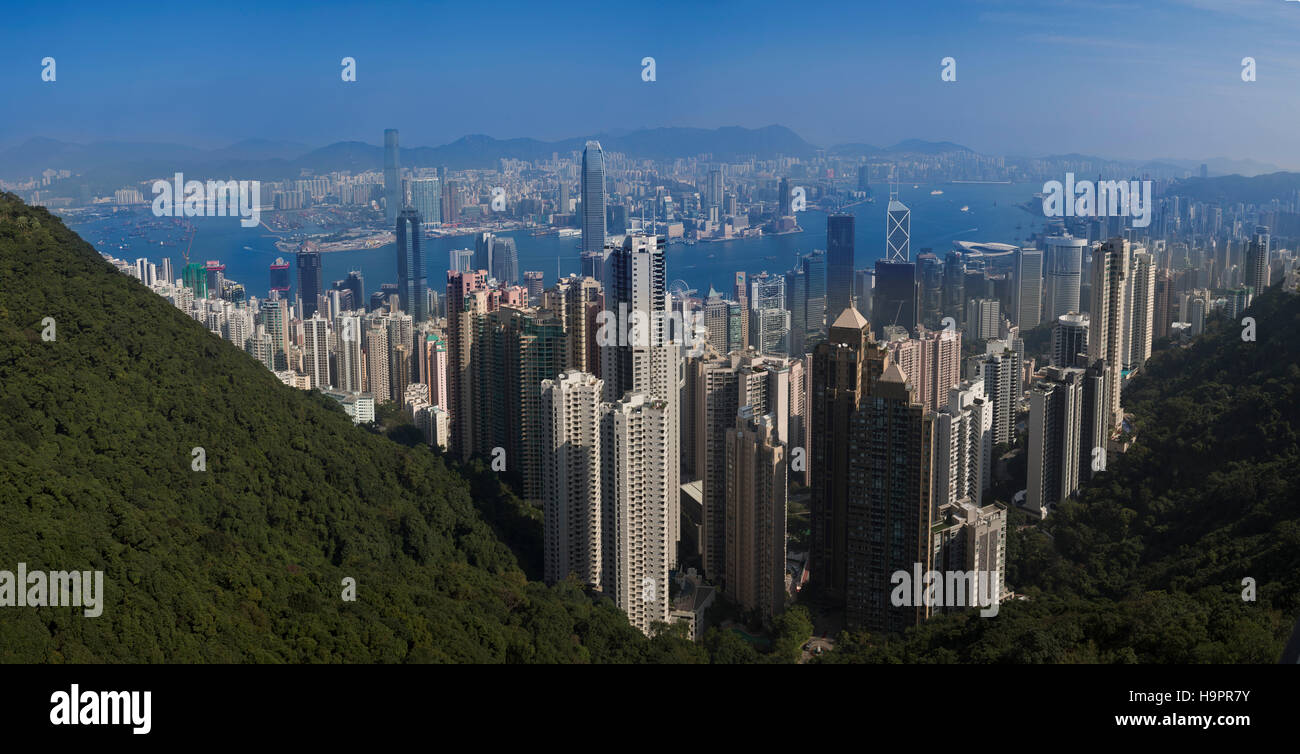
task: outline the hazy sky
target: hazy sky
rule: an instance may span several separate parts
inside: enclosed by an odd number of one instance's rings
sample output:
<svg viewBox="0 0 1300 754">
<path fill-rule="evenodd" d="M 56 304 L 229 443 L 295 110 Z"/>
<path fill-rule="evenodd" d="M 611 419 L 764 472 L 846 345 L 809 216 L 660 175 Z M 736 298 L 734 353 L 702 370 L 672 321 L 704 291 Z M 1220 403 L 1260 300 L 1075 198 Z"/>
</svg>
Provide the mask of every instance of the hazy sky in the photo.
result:
<svg viewBox="0 0 1300 754">
<path fill-rule="evenodd" d="M 1 32 L 0 145 L 11 146 L 36 135 L 76 141 L 151 140 L 214 148 L 252 137 L 290 140 L 314 147 L 345 139 L 380 144 L 384 127 L 399 128 L 404 146 L 438 145 L 467 134 L 555 139 L 617 129 L 660 126 L 786 125 L 817 145 L 856 141 L 885 145 L 907 138 L 956 141 L 983 152 L 1018 155 L 1078 152 L 1128 158 L 1249 158 L 1300 168 L 1300 2 L 1284 0 L 968 0 L 961 2 L 893 1 L 596 2 L 463 0 L 455 3 L 277 2 L 238 7 L 235 3 L 178 3 L 172 7 L 118 2 L 79 6 L 55 2 L 10 4 Z M 340 81 L 340 58 L 357 58 L 358 82 Z M 957 82 L 940 81 L 940 59 L 957 58 Z M 656 57 L 657 82 L 641 81 L 642 57 Z M 56 58 L 57 82 L 42 83 L 40 60 Z M 1242 57 L 1257 61 L 1257 82 L 1242 82 Z"/>
</svg>

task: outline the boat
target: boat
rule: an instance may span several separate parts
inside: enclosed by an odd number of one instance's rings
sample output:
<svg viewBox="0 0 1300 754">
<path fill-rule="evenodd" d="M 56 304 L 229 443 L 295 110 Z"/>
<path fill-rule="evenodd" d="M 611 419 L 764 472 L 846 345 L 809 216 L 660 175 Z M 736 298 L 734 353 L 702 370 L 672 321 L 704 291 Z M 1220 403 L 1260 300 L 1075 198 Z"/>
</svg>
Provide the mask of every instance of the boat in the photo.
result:
<svg viewBox="0 0 1300 754">
<path fill-rule="evenodd" d="M 968 212 L 969 210 L 969 206 L 967 205 L 963 205 L 960 209 L 961 212 Z"/>
<path fill-rule="evenodd" d="M 944 192 L 941 190 L 934 190 L 930 192 L 930 196 L 935 196 L 942 195 Z"/>
</svg>

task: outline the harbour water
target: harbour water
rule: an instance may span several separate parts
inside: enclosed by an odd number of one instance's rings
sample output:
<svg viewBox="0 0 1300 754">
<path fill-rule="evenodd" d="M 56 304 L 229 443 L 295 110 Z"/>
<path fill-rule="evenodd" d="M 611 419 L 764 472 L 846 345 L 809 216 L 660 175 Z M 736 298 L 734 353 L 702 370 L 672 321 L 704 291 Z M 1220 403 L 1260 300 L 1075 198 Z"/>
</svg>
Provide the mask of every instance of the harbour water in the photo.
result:
<svg viewBox="0 0 1300 754">
<path fill-rule="evenodd" d="M 928 247 L 942 258 L 956 240 L 1019 244 L 1043 228 L 1043 220 L 1016 206 L 1042 188 L 1033 184 L 961 184 L 943 183 L 900 186 L 899 199 L 911 209 L 911 252 L 913 258 Z M 736 271 L 780 273 L 792 268 L 796 254 L 826 248 L 826 214 L 817 210 L 797 214 L 801 232 L 725 242 L 668 245 L 668 281 L 680 280 L 703 294 L 711 286 L 728 293 Z M 294 264 L 294 257 L 275 250 L 276 238 L 263 227 L 243 229 L 236 218 L 191 218 L 196 230 L 190 251 L 190 261 L 218 260 L 226 265 L 226 278 L 242 283 L 249 295 L 265 297 L 269 286 L 269 265 L 279 256 Z M 72 220 L 70 227 L 100 251 L 129 261 L 143 256 L 156 263 L 168 256 L 179 276 L 187 236 L 177 228 L 149 229 L 142 235 L 130 235 L 123 213 L 112 218 L 80 223 Z M 578 238 L 550 236 L 533 237 L 527 230 L 504 234 L 516 238 L 520 271 L 543 271 L 548 285 L 559 275 L 579 272 Z M 346 277 L 350 270 L 361 270 L 367 294 L 387 282 L 396 282 L 395 248 L 392 244 L 373 249 L 322 254 L 325 285 Z M 856 216 L 856 267 L 866 267 L 883 256 L 887 194 L 881 185 L 874 202 L 855 205 L 847 210 Z M 473 236 L 425 239 L 427 274 L 430 286 L 442 292 L 451 249 L 473 248 Z M 133 221 L 156 221 L 148 207 L 136 211 Z M 296 287 L 296 266 L 290 271 Z"/>
</svg>

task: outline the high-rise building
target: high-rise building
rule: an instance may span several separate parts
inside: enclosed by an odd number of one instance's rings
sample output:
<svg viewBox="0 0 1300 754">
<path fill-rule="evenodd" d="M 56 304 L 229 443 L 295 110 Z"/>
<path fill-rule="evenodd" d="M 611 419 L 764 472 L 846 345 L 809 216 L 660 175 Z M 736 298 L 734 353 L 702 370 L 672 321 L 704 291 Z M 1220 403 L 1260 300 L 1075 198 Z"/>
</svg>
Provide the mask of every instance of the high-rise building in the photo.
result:
<svg viewBox="0 0 1300 754">
<path fill-rule="evenodd" d="M 993 404 L 993 442 L 998 445 L 1015 441 L 1015 422 L 1022 394 L 1021 355 L 1009 342 L 999 339 L 992 339 L 987 341 L 985 354 L 975 359 L 977 378 L 983 381 L 985 393 Z"/>
<path fill-rule="evenodd" d="M 933 420 L 915 397 L 902 371 L 872 339 L 869 324 L 856 310 L 846 309 L 831 326 L 827 341 L 818 345 L 812 357 L 811 460 L 814 469 L 810 513 L 812 532 L 811 571 L 825 597 L 844 606 L 849 626 L 877 632 L 899 632 L 922 621 L 927 612 L 923 605 L 899 607 L 891 604 L 892 574 L 897 571 L 930 570 L 933 448 Z"/>
<path fill-rule="evenodd" d="M 384 189 L 386 222 L 390 227 L 396 222 L 398 214 L 404 205 L 400 177 L 400 165 L 399 156 L 398 133 L 397 129 L 386 129 L 384 133 Z"/>
<path fill-rule="evenodd" d="M 514 237 L 506 236 L 495 237 L 493 244 L 491 275 L 503 285 L 514 285 L 519 283 L 519 274 L 518 253 Z"/>
<path fill-rule="evenodd" d="M 985 394 L 983 382 L 977 380 L 964 382 L 950 388 L 946 406 L 935 415 L 935 455 L 934 498 L 936 507 L 966 498 L 978 505 L 982 503 L 983 492 L 991 486 L 993 438 L 992 432 L 993 414 L 992 403 Z"/>
<path fill-rule="evenodd" d="M 549 311 L 523 307 L 520 301 L 520 308 L 505 305 L 489 311 L 477 306 L 461 315 L 469 320 L 471 336 L 470 356 L 462 388 L 468 409 L 463 414 L 473 426 L 468 447 L 470 453 L 490 457 L 500 448 L 505 452 L 508 473 L 520 480 L 523 499 L 538 504 L 542 499 L 542 452 L 543 422 L 540 392 L 542 381 L 554 378 L 564 370 L 566 354 L 563 323 Z"/>
<path fill-rule="evenodd" d="M 642 394 L 654 406 L 652 414 L 662 413 L 667 424 L 669 456 L 675 460 L 665 468 L 667 487 L 654 486 L 656 490 L 665 490 L 663 499 L 645 502 L 653 506 L 663 506 L 667 511 L 667 524 L 674 557 L 679 536 L 680 498 L 680 398 L 683 375 L 681 345 L 672 341 L 667 330 L 668 303 L 665 244 L 661 237 L 633 234 L 625 237 L 621 246 L 613 248 L 604 266 L 603 313 L 606 326 L 616 326 L 621 336 L 615 344 L 600 344 L 601 373 L 606 403 L 620 402 L 630 392 Z"/>
<path fill-rule="evenodd" d="M 1256 232 L 1249 242 L 1245 256 L 1244 284 L 1252 289 L 1254 297 L 1259 297 L 1270 285 L 1269 249 L 1270 243 L 1269 227 L 1260 225 L 1256 227 Z"/>
<path fill-rule="evenodd" d="M 848 214 L 828 215 L 827 222 L 827 243 L 825 268 L 826 276 L 825 280 L 826 300 L 825 304 L 826 318 L 832 321 L 840 316 L 845 309 L 853 305 L 854 297 L 853 285 L 854 281 L 855 247 L 855 216 Z M 859 310 L 861 313 L 863 304 L 859 302 Z"/>
<path fill-rule="evenodd" d="M 734 428 L 726 433 L 726 594 L 742 610 L 756 614 L 766 622 L 784 610 L 785 600 L 786 528 L 787 513 L 786 498 L 788 486 L 786 445 L 777 437 L 775 418 L 771 415 L 758 416 L 752 407 L 745 406 L 738 412 Z"/>
<path fill-rule="evenodd" d="M 1045 272 L 1043 307 L 1044 318 L 1054 319 L 1068 313 L 1082 311 L 1080 297 L 1082 259 L 1088 244 L 1086 239 L 1074 238 L 1068 235 L 1046 237 L 1043 265 Z"/>
<path fill-rule="evenodd" d="M 804 353 L 804 346 L 807 335 L 806 310 L 807 288 L 807 279 L 800 265 L 796 266 L 784 274 L 784 285 L 790 316 L 790 328 L 787 338 L 788 353 L 799 354 Z"/>
<path fill-rule="evenodd" d="M 919 317 L 918 322 L 930 327 L 940 327 L 942 323 L 943 266 L 936 255 L 927 249 L 917 256 L 916 269 L 919 288 Z"/>
<path fill-rule="evenodd" d="M 435 177 L 415 178 L 411 183 L 411 205 L 418 212 L 423 223 L 430 224 L 441 224 L 441 206 L 442 192 L 439 179 Z"/>
<path fill-rule="evenodd" d="M 995 298 L 972 298 L 967 302 L 966 323 L 966 331 L 969 338 L 975 342 L 997 337 L 1000 333 L 1002 318 L 1001 313 L 1000 300 Z"/>
<path fill-rule="evenodd" d="M 791 186 L 788 177 L 782 177 L 778 184 L 778 215 L 785 218 L 794 214 Z"/>
<path fill-rule="evenodd" d="M 1028 454 L 1028 478 L 1026 496 L 1026 508 L 1037 515 L 1045 516 L 1051 506 L 1073 494 L 1079 487 L 1080 460 L 1087 454 L 1081 453 L 1080 443 L 1083 437 L 1085 370 L 1077 368 L 1046 367 L 1029 391 Z"/>
<path fill-rule="evenodd" d="M 764 272 L 750 278 L 750 327 L 751 345 L 763 354 L 785 354 L 789 352 L 788 339 L 791 327 L 791 317 L 786 305 L 785 278 L 779 275 L 771 275 Z"/>
<path fill-rule="evenodd" d="M 365 390 L 365 385 L 362 364 L 362 318 L 354 315 L 340 314 L 335 321 L 337 340 L 336 371 L 338 379 L 335 387 L 344 392 L 360 393 Z"/>
<path fill-rule="evenodd" d="M 721 294 L 711 289 L 704 306 L 705 323 L 708 333 L 708 342 L 715 351 L 724 355 L 734 350 L 743 350 L 747 345 L 742 338 L 742 334 L 747 328 L 743 326 L 748 315 L 741 307 L 741 303 L 723 298 Z"/>
<path fill-rule="evenodd" d="M 1094 250 L 1092 258 L 1092 301 L 1089 332 L 1089 362 L 1104 360 L 1106 365 L 1108 419 L 1112 432 L 1120 430 L 1123 414 L 1120 399 L 1123 363 L 1127 353 L 1126 310 L 1128 303 L 1126 295 L 1128 278 L 1130 271 L 1130 245 L 1126 239 L 1112 238 Z"/>
<path fill-rule="evenodd" d="M 742 347 L 747 347 L 750 341 L 749 332 L 749 318 L 748 314 L 749 304 L 748 299 L 749 293 L 746 273 L 742 271 L 737 271 L 734 278 L 732 299 L 740 304 L 740 309 L 743 314 L 741 318 L 741 339 Z"/>
<path fill-rule="evenodd" d="M 298 295 L 303 301 L 303 310 L 302 315 L 303 319 L 310 317 L 320 310 L 321 295 L 325 290 L 325 283 L 321 273 L 321 253 L 305 246 L 302 251 L 298 251 Z"/>
<path fill-rule="evenodd" d="M 871 326 L 873 334 L 881 333 L 886 326 L 899 326 L 910 332 L 919 324 L 919 285 L 916 279 L 914 263 L 908 262 L 897 262 L 879 259 L 875 265 Z"/>
<path fill-rule="evenodd" d="M 943 296 L 943 314 L 947 317 L 951 317 L 959 328 L 963 324 L 965 315 L 966 301 L 964 285 L 965 267 L 961 252 L 951 251 L 945 256 L 944 269 Z"/>
<path fill-rule="evenodd" d="M 724 183 L 721 169 L 715 168 L 709 171 L 706 189 L 706 206 L 711 207 L 721 207 L 724 195 Z"/>
<path fill-rule="evenodd" d="M 1053 330 L 1052 349 L 1052 365 L 1059 367 L 1083 367 L 1087 364 L 1089 316 L 1077 313 L 1069 313 L 1058 316 L 1056 326 Z"/>
<path fill-rule="evenodd" d="M 204 264 L 196 262 L 189 262 L 182 270 L 182 282 L 184 287 L 191 290 L 195 299 L 208 298 L 211 294 L 214 298 L 220 291 L 209 291 L 207 268 Z"/>
<path fill-rule="evenodd" d="M 1132 273 L 1128 281 L 1129 289 L 1127 293 L 1129 303 L 1126 309 L 1126 316 L 1130 323 L 1124 367 L 1126 371 L 1139 370 L 1151 355 L 1153 342 L 1155 306 L 1155 265 L 1153 255 L 1144 250 L 1135 250 L 1132 256 Z"/>
<path fill-rule="evenodd" d="M 411 314 L 416 322 L 423 322 L 429 316 L 426 292 L 428 288 L 422 245 L 421 218 L 418 212 L 412 208 L 407 208 L 401 211 L 397 219 L 396 232 L 397 275 L 401 308 Z"/>
<path fill-rule="evenodd" d="M 852 291 L 854 305 L 869 321 L 873 315 L 872 306 L 874 294 L 874 269 L 859 269 L 854 271 L 854 279 Z M 828 303 L 827 316 L 827 323 L 831 322 L 835 317 Z"/>
<path fill-rule="evenodd" d="M 376 404 L 381 404 L 393 400 L 390 373 L 390 361 L 391 351 L 388 326 L 382 315 L 366 317 L 363 333 L 363 343 L 365 360 L 364 369 L 366 387 L 364 391 L 372 395 Z"/>
<path fill-rule="evenodd" d="M 892 358 L 909 377 L 909 382 L 915 390 L 919 401 L 933 411 L 940 411 L 947 403 L 950 388 L 958 384 L 961 378 L 961 332 L 954 330 L 927 331 L 920 328 L 917 337 L 908 337 L 899 329 L 894 329 L 885 345 Z"/>
<path fill-rule="evenodd" d="M 778 357 L 763 356 L 751 349 L 690 360 L 693 405 L 690 407 L 694 454 L 692 467 L 701 480 L 703 516 L 700 546 L 706 573 L 718 584 L 726 580 L 726 509 L 726 435 L 735 431 L 737 414 L 746 406 L 764 415 L 773 415 L 775 437 L 781 442 L 802 445 L 802 426 L 791 428 L 791 418 L 799 415 L 799 409 L 791 407 L 793 367 L 797 362 Z"/>
<path fill-rule="evenodd" d="M 887 208 L 886 261 L 906 263 L 910 261 L 910 209 L 898 200 L 896 195 L 891 195 Z"/>
<path fill-rule="evenodd" d="M 325 390 L 332 387 L 330 376 L 328 321 L 321 317 L 320 313 L 315 313 L 309 318 L 303 321 L 304 345 L 304 366 L 312 388 Z"/>
<path fill-rule="evenodd" d="M 681 494 L 677 480 L 680 461 L 677 451 L 676 411 L 666 401 L 633 389 L 617 402 L 606 403 L 602 443 L 602 494 L 611 498 L 605 507 L 613 511 L 614 527 L 604 541 L 613 547 L 613 598 L 633 626 L 648 634 L 655 622 L 668 622 L 669 572 L 675 560 L 675 527 L 670 519 L 678 513 L 678 506 L 666 504 Z"/>
<path fill-rule="evenodd" d="M 965 582 L 966 595 L 953 595 L 956 606 L 950 603 L 933 606 L 932 612 L 946 612 L 964 607 L 983 606 L 1000 601 L 1005 593 L 1007 509 L 997 502 L 984 505 L 968 499 L 960 499 L 956 502 L 937 505 L 937 520 L 932 531 L 933 544 L 932 567 L 936 572 L 945 574 L 959 571 L 974 576 L 974 581 Z M 972 587 L 977 591 L 973 595 L 970 591 Z"/>
<path fill-rule="evenodd" d="M 446 408 L 449 404 L 449 383 L 447 349 L 447 341 L 440 333 L 427 333 L 423 339 L 424 351 L 422 358 L 422 366 L 421 381 L 429 387 L 429 401 L 432 405 Z"/>
<path fill-rule="evenodd" d="M 541 383 L 541 401 L 543 440 L 541 444 L 542 457 L 544 544 L 544 579 L 551 585 L 573 574 L 582 584 L 612 592 L 613 573 L 604 573 L 603 532 L 614 523 L 605 517 L 602 483 L 601 428 L 602 424 L 601 383 L 595 376 L 575 370 L 570 370 Z"/>
<path fill-rule="evenodd" d="M 581 180 L 582 222 L 582 242 L 581 251 L 585 254 L 599 254 L 603 258 L 605 253 L 606 223 L 605 172 L 603 149 L 598 141 L 588 141 L 583 152 Z"/>
<path fill-rule="evenodd" d="M 595 279 L 572 275 L 558 281 L 554 287 L 543 292 L 541 305 L 561 320 L 566 334 L 566 367 L 598 376 L 600 368 L 600 355 L 598 339 L 598 318 L 603 308 L 602 301 L 603 294 L 601 284 Z"/>
<path fill-rule="evenodd" d="M 475 248 L 472 265 L 472 269 L 487 271 L 489 277 L 493 277 L 496 236 L 490 232 L 483 232 L 475 235 Z"/>
<path fill-rule="evenodd" d="M 475 269 L 475 251 L 468 249 L 456 249 L 449 252 L 449 271 L 453 272 L 468 273 Z"/>
<path fill-rule="evenodd" d="M 269 336 L 272 351 L 273 369 L 278 371 L 288 369 L 288 355 L 290 346 L 289 327 L 289 316 L 287 302 L 282 299 L 269 299 L 261 301 L 261 322 Z"/>
<path fill-rule="evenodd" d="M 472 313 L 489 311 L 498 305 L 499 297 L 492 297 L 486 288 L 486 271 L 462 272 L 450 270 L 447 277 L 448 400 L 451 417 L 451 453 L 466 459 L 472 451 L 472 424 L 470 417 L 468 373 L 474 332 Z"/>
<path fill-rule="evenodd" d="M 528 292 L 529 306 L 537 306 L 541 305 L 544 288 L 544 273 L 540 271 L 524 271 L 524 284 Z"/>
<path fill-rule="evenodd" d="M 1042 318 L 1043 264 L 1043 252 L 1035 249 L 1020 249 L 1015 252 L 1015 283 L 1012 291 L 1014 308 L 1015 322 L 1023 332 L 1038 326 Z"/>
</svg>

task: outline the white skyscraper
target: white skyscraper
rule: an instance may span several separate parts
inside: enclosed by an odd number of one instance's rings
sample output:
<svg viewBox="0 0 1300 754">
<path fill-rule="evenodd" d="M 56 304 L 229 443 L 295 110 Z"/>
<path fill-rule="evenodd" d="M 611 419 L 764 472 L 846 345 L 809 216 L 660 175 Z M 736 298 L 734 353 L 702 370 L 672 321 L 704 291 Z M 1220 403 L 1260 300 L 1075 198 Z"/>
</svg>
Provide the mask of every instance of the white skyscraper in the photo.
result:
<svg viewBox="0 0 1300 754">
<path fill-rule="evenodd" d="M 593 375 L 570 369 L 556 378 L 541 382 L 542 425 L 544 536 L 544 575 L 547 583 L 555 583 L 573 574 L 584 584 L 610 592 L 613 586 L 613 573 L 604 573 L 603 532 L 612 521 L 606 522 L 603 508 L 605 499 L 602 493 L 601 400 L 602 382 Z"/>
<path fill-rule="evenodd" d="M 605 405 L 605 429 L 602 433 L 603 494 L 612 499 L 614 516 L 613 598 L 631 624 L 648 634 L 654 622 L 668 622 L 669 602 L 668 572 L 674 559 L 675 545 L 668 518 L 677 512 L 664 502 L 681 494 L 676 481 L 680 464 L 675 412 L 667 402 L 635 390 L 617 402 Z"/>
<path fill-rule="evenodd" d="M 337 355 L 336 359 L 338 383 L 336 387 L 344 391 L 358 393 L 364 391 L 362 364 L 362 319 L 357 316 L 344 314 L 336 317 L 335 324 L 337 336 Z"/>
<path fill-rule="evenodd" d="M 1035 249 L 1021 249 L 1016 252 L 1014 303 L 1016 322 L 1023 332 L 1035 327 L 1041 322 L 1043 279 L 1043 252 Z"/>
<path fill-rule="evenodd" d="M 605 247 L 606 228 L 605 173 L 603 152 L 599 141 L 588 141 L 583 152 L 582 162 L 581 183 L 582 214 L 581 219 L 582 241 L 581 252 L 603 255 Z"/>
<path fill-rule="evenodd" d="M 976 359 L 976 376 L 983 381 L 985 393 L 993 403 L 993 443 L 998 444 L 1014 441 L 1015 422 L 1021 397 L 1021 355 L 1005 340 L 993 339 L 987 342 L 986 354 Z"/>
<path fill-rule="evenodd" d="M 1151 355 L 1153 336 L 1155 308 L 1155 267 L 1153 255 L 1144 250 L 1135 250 L 1132 256 L 1132 273 L 1129 280 L 1128 297 L 1129 304 L 1126 308 L 1126 318 L 1129 322 L 1127 348 L 1124 366 L 1126 370 L 1139 369 Z"/>
<path fill-rule="evenodd" d="M 1092 272 L 1092 302 L 1089 332 L 1089 363 L 1094 363 L 1100 359 L 1105 359 L 1109 424 L 1112 430 L 1118 430 L 1122 424 L 1123 412 L 1120 402 L 1123 363 L 1127 352 L 1127 332 L 1125 328 L 1127 300 L 1126 294 L 1130 263 L 1130 248 L 1127 239 L 1113 238 L 1093 251 Z"/>
<path fill-rule="evenodd" d="M 1086 239 L 1067 236 L 1053 236 L 1045 239 L 1043 315 L 1043 319 L 1053 319 L 1068 313 L 1081 311 L 1080 296 L 1082 257 L 1088 244 Z"/>
<path fill-rule="evenodd" d="M 983 381 L 964 382 L 950 388 L 946 408 L 936 414 L 934 479 L 935 483 L 934 504 L 956 503 L 965 497 L 978 506 L 982 504 L 982 492 L 990 486 L 993 444 L 993 403 L 985 394 Z"/>
<path fill-rule="evenodd" d="M 328 323 L 318 312 L 303 322 L 304 340 L 304 370 L 311 379 L 311 387 L 319 389 L 328 389 L 331 385 L 329 368 Z"/>
</svg>

